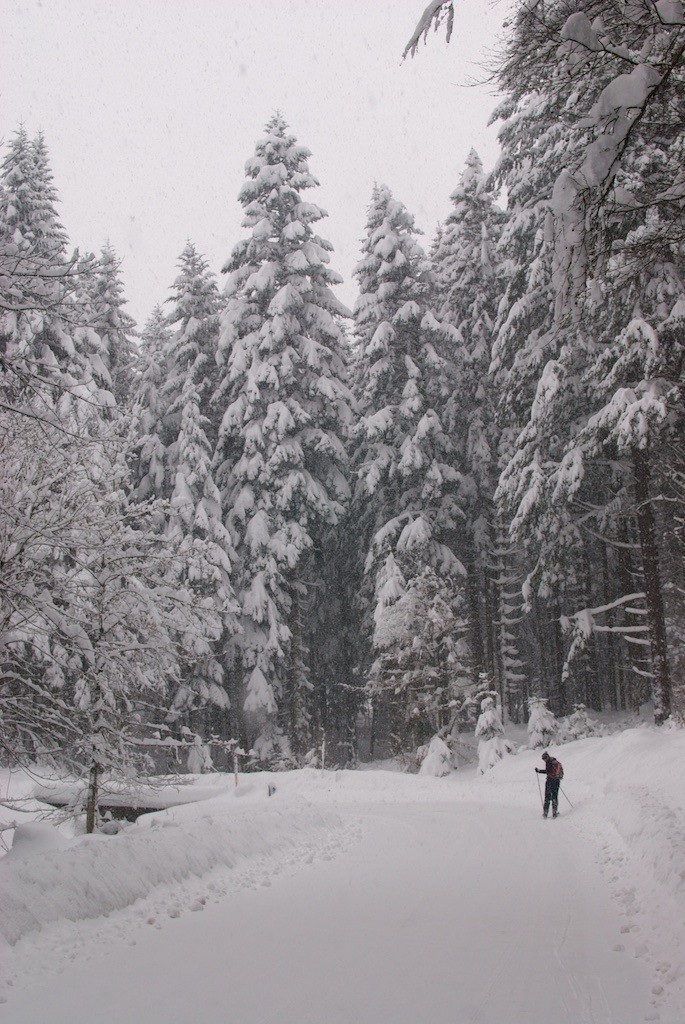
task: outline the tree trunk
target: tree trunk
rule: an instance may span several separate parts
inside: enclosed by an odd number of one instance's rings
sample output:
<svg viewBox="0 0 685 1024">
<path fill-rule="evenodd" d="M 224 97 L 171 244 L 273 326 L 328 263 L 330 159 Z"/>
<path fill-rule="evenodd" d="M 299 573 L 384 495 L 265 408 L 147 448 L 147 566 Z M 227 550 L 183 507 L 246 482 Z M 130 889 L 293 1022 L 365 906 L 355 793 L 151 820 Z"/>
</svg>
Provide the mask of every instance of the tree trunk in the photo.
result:
<svg viewBox="0 0 685 1024">
<path fill-rule="evenodd" d="M 88 795 L 86 809 L 86 831 L 89 835 L 95 831 L 95 826 L 97 806 L 99 782 L 99 769 L 97 763 L 93 762 L 90 769 L 88 788 Z"/>
<path fill-rule="evenodd" d="M 659 560 L 653 511 L 650 498 L 648 461 L 645 451 L 633 448 L 633 465 L 635 480 L 636 506 L 636 516 L 642 559 L 648 621 L 653 678 L 652 687 L 654 706 L 654 720 L 657 725 L 663 724 L 671 713 L 671 685 L 668 663 L 664 610 L 660 582 Z"/>
<path fill-rule="evenodd" d="M 605 697 L 611 702 L 616 710 L 625 710 L 625 696 L 623 682 L 623 673 L 614 633 L 610 631 L 607 635 L 608 674 L 613 682 L 613 686 L 606 689 L 602 694 L 602 705 Z M 601 544 L 603 591 L 603 600 L 605 604 L 611 603 L 612 597 L 611 580 L 609 568 L 609 552 L 606 544 Z M 622 624 L 624 617 L 613 608 L 607 614 L 606 622 L 609 627 Z M 598 710 L 603 710 L 603 706 L 599 706 Z"/>
<path fill-rule="evenodd" d="M 470 620 L 470 633 L 471 647 L 474 664 L 474 679 L 487 668 L 485 662 L 481 607 L 483 584 L 483 580 L 477 564 L 472 562 L 468 564 L 467 577 L 467 586 Z"/>
</svg>

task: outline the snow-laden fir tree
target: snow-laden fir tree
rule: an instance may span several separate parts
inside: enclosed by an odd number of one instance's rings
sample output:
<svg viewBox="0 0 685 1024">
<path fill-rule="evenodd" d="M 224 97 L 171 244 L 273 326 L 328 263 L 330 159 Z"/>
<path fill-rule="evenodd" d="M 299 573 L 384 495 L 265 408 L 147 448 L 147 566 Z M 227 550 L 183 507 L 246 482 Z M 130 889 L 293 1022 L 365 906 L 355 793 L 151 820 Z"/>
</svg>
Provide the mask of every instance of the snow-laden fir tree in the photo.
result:
<svg viewBox="0 0 685 1024">
<path fill-rule="evenodd" d="M 9 142 L 0 172 L 0 347 L 3 357 L 4 383 L 13 402 L 36 404 L 35 415 L 43 415 L 43 407 L 48 403 L 50 415 L 68 419 L 79 400 L 90 394 L 105 403 L 85 356 L 74 337 L 82 316 L 73 296 L 78 289 L 77 257 L 66 255 L 66 237 L 55 210 L 56 197 L 44 141 L 40 138 L 33 144 L 22 126 Z"/>
<path fill-rule="evenodd" d="M 452 769 L 451 751 L 443 738 L 436 734 L 425 747 L 419 749 L 421 760 L 419 771 L 420 775 L 435 777 L 444 777 L 450 774 Z"/>
<path fill-rule="evenodd" d="M 557 740 L 559 731 L 559 725 L 553 711 L 549 708 L 547 700 L 543 697 L 533 696 L 528 699 L 529 717 L 527 728 L 529 748 L 547 747 Z"/>
<path fill-rule="evenodd" d="M 153 310 L 141 333 L 138 360 L 138 374 L 133 401 L 133 430 L 135 435 L 136 451 L 134 478 L 136 498 L 143 500 L 164 493 L 165 476 L 166 448 L 169 441 L 165 425 L 166 410 L 161 392 L 167 371 L 167 356 L 171 335 L 168 320 L 160 305 Z"/>
<path fill-rule="evenodd" d="M 591 719 L 587 708 L 584 704 L 580 703 L 575 705 L 573 712 L 559 723 L 559 741 L 566 742 L 589 737 L 602 735 L 603 729 L 596 720 Z"/>
<path fill-rule="evenodd" d="M 414 566 L 408 580 L 404 578 L 394 557 L 389 555 L 379 575 L 373 639 L 374 660 L 368 674 L 367 691 L 373 700 L 390 713 L 397 730 L 414 750 L 425 743 L 435 733 L 444 738 L 449 736 L 465 693 L 473 681 L 473 677 L 467 621 L 463 613 L 464 598 L 460 582 L 438 573 L 430 566 Z"/>
<path fill-rule="evenodd" d="M 126 302 L 120 268 L 120 263 L 112 246 L 108 242 L 102 249 L 100 259 L 81 271 L 90 305 L 88 326 L 95 332 L 99 339 L 99 355 L 106 367 L 110 382 L 110 389 L 119 405 L 125 406 L 129 403 L 134 373 L 135 351 L 133 339 L 135 335 L 135 322 L 124 308 Z"/>
<path fill-rule="evenodd" d="M 63 256 L 67 247 L 66 233 L 58 218 L 56 207 L 58 199 L 53 180 L 46 143 L 41 133 L 32 142 L 22 124 L 10 140 L 2 164 L 2 241 L 11 241 L 16 247 L 16 254 L 30 253 L 55 258 Z"/>
<path fill-rule="evenodd" d="M 471 149 L 457 187 L 451 197 L 453 209 L 440 230 L 431 254 L 435 277 L 435 301 L 440 317 L 458 330 L 459 399 L 465 439 L 463 464 L 472 487 L 466 512 L 469 541 L 466 559 L 474 660 L 478 668 L 494 674 L 497 670 L 496 653 L 491 642 L 492 621 L 502 617 L 497 615 L 498 588 L 493 574 L 494 522 L 493 497 L 496 483 L 499 440 L 495 414 L 496 402 L 488 372 L 491 360 L 495 323 L 504 280 L 497 247 L 505 215 L 495 207 L 493 192 L 477 153 Z M 513 679 L 507 676 L 510 701 Z"/>
<path fill-rule="evenodd" d="M 365 629 L 372 651 L 374 615 L 394 602 L 388 591 L 395 571 L 404 582 L 402 586 L 409 592 L 424 569 L 430 569 L 438 598 L 441 585 L 452 617 L 463 615 L 462 588 L 463 566 L 457 552 L 463 547 L 464 508 L 470 487 L 463 473 L 464 432 L 460 412 L 457 366 L 459 335 L 454 328 L 439 322 L 431 308 L 431 276 L 428 262 L 417 241 L 413 218 L 385 185 L 374 187 L 361 261 L 355 272 L 361 292 L 355 308 L 356 358 L 354 368 L 356 396 L 361 414 L 353 444 L 354 496 L 353 510 L 359 538 L 361 586 L 368 608 Z M 391 692 L 382 649 L 379 645 L 369 686 Z M 425 666 L 427 682 L 433 673 L 444 675 L 438 663 Z"/>
<path fill-rule="evenodd" d="M 205 643 L 192 665 L 185 667 L 175 691 L 171 714 L 174 719 L 197 711 L 195 726 L 207 730 L 212 707 L 226 713 L 230 707 L 227 669 L 232 659 L 232 644 L 237 628 L 237 610 L 231 580 L 233 549 L 223 521 L 221 502 L 212 467 L 216 430 L 210 402 L 216 384 L 219 298 L 215 277 L 190 241 L 179 258 L 179 273 L 171 289 L 170 311 L 164 319 L 158 311 L 144 332 L 140 379 L 133 413 L 138 426 L 137 497 L 152 495 L 168 502 L 159 530 L 176 546 L 185 563 L 187 583 L 199 597 L 210 599 L 222 623 L 222 635 Z M 226 729 L 226 723 L 218 720 L 217 729 Z"/>
<path fill-rule="evenodd" d="M 483 774 L 495 765 L 507 754 L 512 752 L 512 744 L 506 739 L 500 711 L 493 697 L 489 696 L 481 701 L 481 711 L 475 729 L 475 735 L 478 741 L 478 753 L 479 771 Z"/>
<path fill-rule="evenodd" d="M 167 531 L 175 536 L 182 552 L 188 557 L 189 577 L 195 590 L 213 598 L 217 612 L 222 616 L 223 634 L 219 648 L 210 647 L 185 676 L 175 698 L 175 707 L 180 710 L 195 703 L 202 707 L 209 705 L 228 711 L 230 705 L 227 670 L 233 658 L 232 645 L 238 627 L 236 618 L 238 610 L 231 580 L 233 552 L 230 536 L 223 522 L 221 500 L 212 465 L 216 434 L 215 414 L 210 403 L 216 384 L 220 299 L 214 276 L 192 243 L 188 241 L 179 260 L 179 274 L 171 288 L 169 326 L 176 329 L 167 350 L 168 374 L 161 391 L 169 433 L 166 455 L 166 469 L 170 491 L 170 511 Z"/>
<path fill-rule="evenodd" d="M 338 319 L 347 313 L 330 288 L 341 280 L 329 267 L 331 245 L 315 232 L 325 212 L 302 195 L 317 184 L 308 167 L 309 150 L 297 143 L 279 113 L 271 119 L 246 166 L 247 179 L 239 195 L 248 234 L 235 248 L 225 268 L 228 275 L 219 349 L 221 379 L 214 400 L 222 415 L 215 459 L 225 518 L 237 553 L 236 579 L 243 624 L 241 699 L 246 737 L 263 759 L 307 751 L 312 713 L 307 616 L 311 603 L 328 599 L 318 590 L 314 558 L 320 538 L 341 519 L 348 497 L 345 442 L 350 413 L 345 376 L 345 342 Z"/>
<path fill-rule="evenodd" d="M 188 771 L 192 774 L 199 774 L 207 772 L 211 772 L 214 768 L 213 762 L 208 744 L 204 742 L 200 735 L 191 733 L 192 741 L 187 757 L 187 765 Z"/>
<path fill-rule="evenodd" d="M 32 143 L 33 169 L 32 210 L 25 222 L 31 222 L 34 242 L 45 254 L 50 253 L 56 257 L 63 255 L 67 249 L 68 241 L 67 235 L 57 216 L 56 210 L 58 195 L 54 182 L 46 141 L 43 133 L 39 131 Z M 26 132 L 20 128 L 19 135 Z"/>
</svg>

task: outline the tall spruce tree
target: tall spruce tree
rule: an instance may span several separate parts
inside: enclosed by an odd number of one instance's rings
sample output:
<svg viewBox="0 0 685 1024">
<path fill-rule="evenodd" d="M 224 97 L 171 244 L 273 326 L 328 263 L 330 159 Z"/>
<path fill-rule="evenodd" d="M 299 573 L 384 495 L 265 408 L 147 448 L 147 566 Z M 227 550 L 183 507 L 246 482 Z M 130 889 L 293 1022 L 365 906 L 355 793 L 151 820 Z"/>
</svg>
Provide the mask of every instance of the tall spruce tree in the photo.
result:
<svg viewBox="0 0 685 1024">
<path fill-rule="evenodd" d="M 349 394 L 345 382 L 345 343 L 339 320 L 347 312 L 330 289 L 341 280 L 329 267 L 331 244 L 315 233 L 315 225 L 326 214 L 301 194 L 318 183 L 308 169 L 309 151 L 297 143 L 280 114 L 272 117 L 246 166 L 247 179 L 239 195 L 248 236 L 236 246 L 225 268 L 228 277 L 219 348 L 221 375 L 215 400 L 222 413 L 215 462 L 225 516 L 237 553 L 236 584 L 242 612 L 242 705 L 245 736 L 264 760 L 306 752 L 312 738 L 312 685 L 307 613 L 313 603 L 327 600 L 318 587 L 316 553 L 324 535 L 341 519 L 347 500 L 345 436 L 349 419 Z"/>
<path fill-rule="evenodd" d="M 469 487 L 463 468 L 464 423 L 460 413 L 458 366 L 460 334 L 453 328 L 438 321 L 430 306 L 432 283 L 428 261 L 417 242 L 413 218 L 385 185 L 374 187 L 361 261 L 355 272 L 361 292 L 355 308 L 357 354 L 354 373 L 361 418 L 355 433 L 353 464 L 355 480 L 354 509 L 363 551 L 362 587 L 367 603 L 365 633 L 372 646 L 372 621 L 412 587 L 412 579 L 429 566 L 443 582 L 444 594 L 435 594 L 450 603 L 464 570 L 460 557 L 464 541 L 464 513 Z M 380 669 L 390 664 L 381 657 L 373 663 Z M 373 690 L 379 691 L 378 673 L 374 671 Z"/>
<path fill-rule="evenodd" d="M 477 670 L 500 676 L 493 624 L 498 618 L 499 591 L 493 554 L 495 546 L 495 514 L 493 500 L 497 474 L 498 431 L 495 414 L 496 402 L 489 372 L 498 306 L 504 288 L 497 247 L 505 216 L 495 205 L 492 189 L 477 153 L 471 150 L 458 185 L 451 197 L 453 209 L 439 233 L 432 254 L 436 286 L 436 306 L 441 318 L 455 327 L 459 333 L 459 399 L 465 430 L 464 464 L 473 490 L 466 510 L 469 539 L 467 564 L 473 651 Z"/>
<path fill-rule="evenodd" d="M 166 360 L 171 334 L 166 316 L 161 306 L 157 305 L 142 330 L 138 361 L 139 372 L 133 398 L 132 430 L 136 447 L 134 474 L 134 493 L 138 499 L 146 499 L 162 494 L 164 486 L 166 445 L 168 441 L 165 429 L 165 408 L 161 392 L 166 373 Z"/>
<path fill-rule="evenodd" d="M 99 340 L 99 356 L 104 363 L 110 380 L 110 388 L 118 405 L 125 406 L 129 404 L 134 374 L 135 350 L 133 339 L 135 335 L 135 322 L 124 309 L 126 303 L 119 262 L 111 245 L 107 243 L 102 250 L 100 259 L 81 269 L 90 306 L 89 326 L 96 334 Z"/>
<path fill-rule="evenodd" d="M 179 258 L 179 273 L 171 289 L 169 314 L 157 310 L 144 331 L 139 386 L 133 413 L 139 430 L 136 496 L 162 498 L 167 503 L 157 527 L 177 547 L 185 565 L 186 582 L 200 599 L 209 600 L 222 625 L 218 635 L 206 638 L 193 662 L 184 667 L 175 689 L 171 714 L 174 721 L 183 717 L 203 732 L 233 730 L 225 715 L 230 709 L 230 667 L 234 656 L 232 647 L 237 628 L 236 607 L 231 580 L 233 551 L 230 537 L 223 524 L 220 497 L 211 465 L 216 437 L 215 416 L 209 405 L 216 384 L 219 298 L 215 277 L 190 241 Z"/>
<path fill-rule="evenodd" d="M 78 290 L 77 255 L 66 256 L 66 236 L 55 209 L 56 196 L 44 141 L 30 142 L 23 125 L 9 142 L 0 173 L 0 341 L 6 385 L 14 402 L 34 404 L 46 414 L 66 418 L 79 412 L 78 402 L 88 395 L 101 399 L 85 354 L 80 349 L 74 334 L 81 315 L 74 296 Z"/>
</svg>

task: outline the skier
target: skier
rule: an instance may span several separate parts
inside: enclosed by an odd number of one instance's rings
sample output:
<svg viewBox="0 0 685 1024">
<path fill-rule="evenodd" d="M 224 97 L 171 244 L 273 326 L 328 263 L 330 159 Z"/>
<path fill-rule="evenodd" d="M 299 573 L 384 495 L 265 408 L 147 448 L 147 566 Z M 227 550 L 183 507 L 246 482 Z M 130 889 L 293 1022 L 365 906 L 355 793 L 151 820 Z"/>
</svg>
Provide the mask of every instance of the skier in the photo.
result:
<svg viewBox="0 0 685 1024">
<path fill-rule="evenodd" d="M 553 817 L 558 817 L 558 794 L 561 781 L 563 777 L 563 768 L 560 762 L 545 751 L 541 756 L 546 766 L 544 769 L 535 768 L 536 773 L 546 775 L 545 794 L 543 813 L 543 817 L 547 818 L 550 804 L 551 802 L 552 807 Z"/>
</svg>

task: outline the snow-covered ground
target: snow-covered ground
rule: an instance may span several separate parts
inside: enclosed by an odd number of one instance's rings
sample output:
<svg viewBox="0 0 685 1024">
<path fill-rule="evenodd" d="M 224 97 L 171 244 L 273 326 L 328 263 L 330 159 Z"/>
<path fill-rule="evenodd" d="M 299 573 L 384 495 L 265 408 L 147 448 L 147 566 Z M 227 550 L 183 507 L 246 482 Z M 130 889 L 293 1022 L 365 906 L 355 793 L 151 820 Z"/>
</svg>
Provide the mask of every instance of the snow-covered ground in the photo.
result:
<svg viewBox="0 0 685 1024">
<path fill-rule="evenodd" d="M 0 928 L 2 945 L 0 1024 L 188 1024 L 424 1024 L 635 1024 L 647 1020 L 683 1024 L 685 1014 L 685 732 L 640 728 L 609 737 L 583 740 L 557 748 L 566 772 L 561 819 L 541 820 L 534 752 L 522 751 L 481 778 L 470 768 L 439 780 L 386 771 L 265 773 L 241 777 L 237 791 L 230 776 L 197 779 L 198 801 L 146 816 L 114 836 L 67 837 L 44 823 L 19 829 L 14 849 L 0 862 Z M 13 791 L 26 795 L 30 783 L 14 777 Z M 35 804 L 23 816 L 35 818 Z"/>
</svg>

